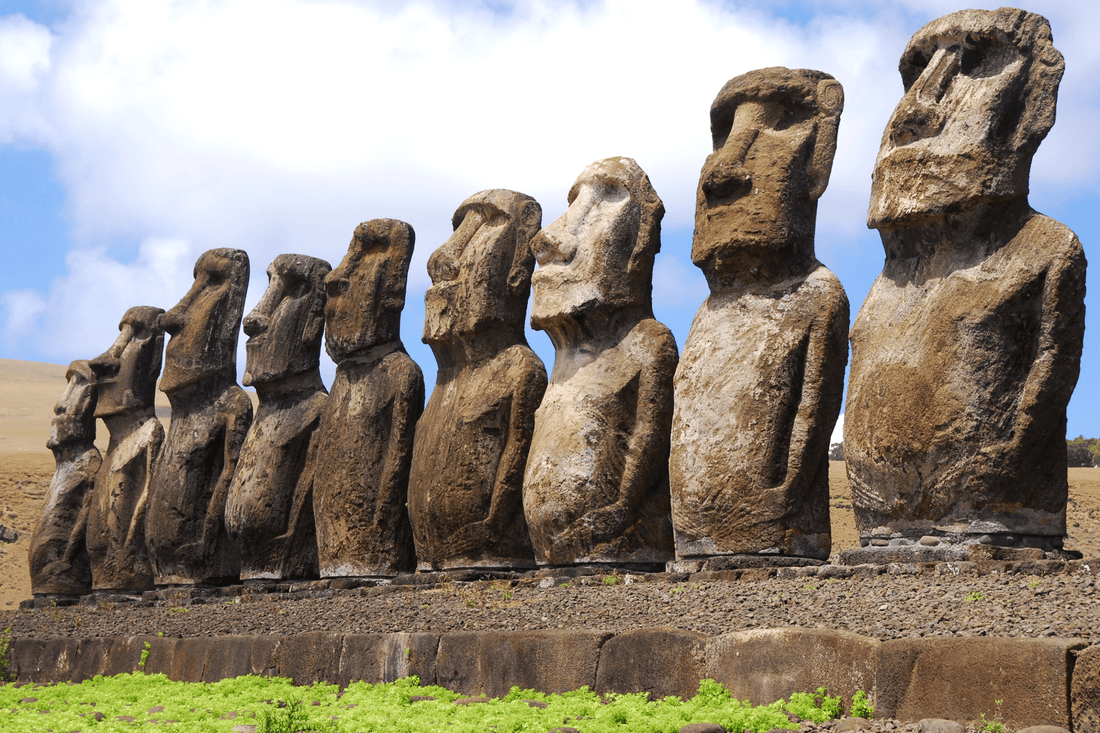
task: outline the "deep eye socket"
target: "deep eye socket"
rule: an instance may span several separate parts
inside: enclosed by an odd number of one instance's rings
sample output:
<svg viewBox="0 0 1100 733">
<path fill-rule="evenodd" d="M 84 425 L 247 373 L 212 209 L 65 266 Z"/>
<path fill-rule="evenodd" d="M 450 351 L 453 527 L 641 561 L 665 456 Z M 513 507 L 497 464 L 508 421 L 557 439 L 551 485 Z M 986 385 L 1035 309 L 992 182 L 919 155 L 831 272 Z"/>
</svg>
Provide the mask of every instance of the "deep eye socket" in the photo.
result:
<svg viewBox="0 0 1100 733">
<path fill-rule="evenodd" d="M 350 284 L 348 280 L 341 278 L 333 278 L 325 280 L 325 290 L 328 297 L 335 297 L 343 294 L 347 292 L 350 286 Z"/>
<path fill-rule="evenodd" d="M 907 92 L 920 77 L 932 60 L 932 54 L 922 51 L 916 51 L 909 56 L 900 66 L 900 71 L 902 78 L 904 88 Z"/>
<path fill-rule="evenodd" d="M 791 104 L 778 104 L 773 129 L 777 131 L 783 131 L 799 125 L 810 120 L 813 116 L 814 112 L 806 107 L 801 105 Z"/>
<path fill-rule="evenodd" d="M 960 66 L 960 73 L 972 78 L 984 78 L 998 75 L 1019 58 L 1019 51 L 1013 46 L 1001 42 L 997 39 L 989 37 L 968 36 L 961 47 Z"/>
<path fill-rule="evenodd" d="M 284 286 L 284 298 L 289 298 L 298 299 L 306 297 L 310 294 L 310 283 L 302 278 L 294 277 L 288 279 Z"/>
<path fill-rule="evenodd" d="M 712 127 L 712 138 L 713 150 L 716 152 L 720 150 L 725 146 L 732 128 L 732 118 L 723 119 L 718 125 Z"/>
</svg>

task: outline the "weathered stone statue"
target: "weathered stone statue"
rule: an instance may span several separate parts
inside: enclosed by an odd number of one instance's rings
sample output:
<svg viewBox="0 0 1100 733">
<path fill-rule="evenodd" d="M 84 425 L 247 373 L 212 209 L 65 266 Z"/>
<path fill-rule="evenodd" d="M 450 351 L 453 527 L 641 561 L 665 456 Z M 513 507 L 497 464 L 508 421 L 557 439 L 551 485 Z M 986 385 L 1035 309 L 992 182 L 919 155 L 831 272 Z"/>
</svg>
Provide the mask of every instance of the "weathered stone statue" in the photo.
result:
<svg viewBox="0 0 1100 733">
<path fill-rule="evenodd" d="M 44 508 L 31 537 L 29 548 L 29 566 L 33 594 L 49 596 L 76 596 L 91 592 L 92 578 L 85 542 L 86 518 L 86 498 L 90 492 L 101 464 L 101 454 L 94 444 L 96 427 L 94 414 L 97 396 L 94 374 L 87 361 L 73 361 L 67 371 L 67 387 L 55 408 L 47 445 L 55 456 L 56 470 L 47 493 Z"/>
<path fill-rule="evenodd" d="M 319 356 L 324 327 L 324 278 L 332 269 L 327 261 L 302 255 L 279 254 L 268 268 L 269 285 L 258 305 L 244 319 L 247 360 L 243 383 L 256 388 L 259 400 L 258 410 L 241 450 L 225 508 L 226 527 L 240 549 L 242 580 L 315 578 L 317 574 L 317 547 L 311 495 L 299 483 L 327 395 L 319 373 Z"/>
<path fill-rule="evenodd" d="M 864 543 L 916 549 L 973 542 L 1060 549 L 1065 532 L 1067 493 L 1066 454 L 1066 407 L 1078 377 L 1084 327 L 1085 259 L 1078 239 L 1068 228 L 1030 209 L 1027 198 L 1030 164 L 1036 149 L 1054 123 L 1057 89 L 1065 66 L 1044 17 L 1004 7 L 996 11 L 966 10 L 932 21 L 912 37 L 899 63 L 906 92 L 886 127 L 873 177 L 868 226 L 879 230 L 886 255 L 885 265 L 860 311 L 850 335 L 853 353 L 845 422 L 845 452 L 858 529 Z"/>
<path fill-rule="evenodd" d="M 424 407 L 424 384 L 421 370 L 406 353 L 400 338 L 400 315 L 404 305 L 408 269 L 414 246 L 414 230 L 406 223 L 389 219 L 377 219 L 358 225 L 343 262 L 326 277 L 326 350 L 338 367 L 303 476 L 306 491 L 312 491 L 321 577 L 362 576 L 392 576 L 415 568 L 415 554 L 406 504 L 415 425 Z"/>
<path fill-rule="evenodd" d="M 534 296 L 532 327 L 547 331 L 557 351 L 547 391 L 535 417 L 535 430 L 524 479 L 524 508 L 538 564 L 558 566 L 606 563 L 627 566 L 661 566 L 673 556 L 667 470 L 673 394 L 672 380 L 678 358 L 672 332 L 653 318 L 651 298 L 652 267 L 660 245 L 660 222 L 665 209 L 643 170 L 630 158 L 611 158 L 593 163 L 581 173 L 568 194 L 569 209 L 531 241 L 539 266 L 531 279 Z"/>
<path fill-rule="evenodd" d="M 146 541 L 147 510 L 154 466 L 164 443 L 164 429 L 155 415 L 156 382 L 161 370 L 164 347 L 164 331 L 157 323 L 164 309 L 148 306 L 128 308 L 120 323 L 118 338 L 108 350 L 90 363 L 96 375 L 99 392 L 96 416 L 103 420 L 110 433 L 110 441 L 106 457 L 97 477 L 89 507 L 87 547 L 91 557 L 94 591 L 140 592 L 154 588 L 154 578 Z"/>
<path fill-rule="evenodd" d="M 541 226 L 541 206 L 531 197 L 505 189 L 480 192 L 463 202 L 453 217 L 454 235 L 430 256 L 427 267 L 433 283 L 426 293 L 425 343 L 430 345 L 438 361 L 437 383 L 416 430 L 408 499 L 419 570 L 470 568 L 522 569 L 536 567 L 522 506 L 523 475 L 534 428 L 534 414 L 546 388 L 546 371 L 524 337 L 524 321 L 534 261 L 528 242 Z"/>
<path fill-rule="evenodd" d="M 165 365 L 160 387 L 172 404 L 172 418 L 167 439 L 153 475 L 147 524 L 147 538 L 157 585 L 219 584 L 238 581 L 240 570 L 239 552 L 226 531 L 224 516 L 226 500 L 240 451 L 253 417 L 252 403 L 236 381 L 236 348 L 249 274 L 249 261 L 245 251 L 225 248 L 206 251 L 195 264 L 195 284 L 177 305 L 158 319 L 171 337 L 166 347 Z"/>
<path fill-rule="evenodd" d="M 840 410 L 847 357 L 848 300 L 838 279 L 814 257 L 817 202 L 828 184 L 843 104 L 842 85 L 824 72 L 778 68 L 756 70 L 728 81 L 710 108 L 714 151 L 703 166 L 698 187 L 692 261 L 705 272 L 710 291 L 693 322 L 675 377 L 676 400 L 670 468 L 673 516 L 677 556 L 681 563 L 722 556 L 716 563 L 729 565 L 797 564 L 828 559 L 831 543 L 828 501 L 828 441 Z"/>
</svg>

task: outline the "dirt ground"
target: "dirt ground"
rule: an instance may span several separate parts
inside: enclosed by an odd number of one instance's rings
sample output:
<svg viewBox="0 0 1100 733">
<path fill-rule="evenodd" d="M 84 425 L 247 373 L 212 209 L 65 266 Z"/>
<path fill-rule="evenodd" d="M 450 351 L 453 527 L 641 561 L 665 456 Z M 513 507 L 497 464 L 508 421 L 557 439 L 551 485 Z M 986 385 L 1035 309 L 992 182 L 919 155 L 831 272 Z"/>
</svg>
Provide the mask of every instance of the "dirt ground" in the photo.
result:
<svg viewBox="0 0 1100 733">
<path fill-rule="evenodd" d="M 0 359 L 0 525 L 19 534 L 14 543 L 0 542 L 0 608 L 17 606 L 19 601 L 31 597 L 27 560 L 27 550 L 31 532 L 42 506 L 54 469 L 53 454 L 45 447 L 53 405 L 64 390 L 66 366 Z M 1069 468 L 1070 496 L 1066 549 L 1081 551 L 1087 558 L 1100 557 L 1100 468 Z M 830 503 L 834 552 L 859 547 L 843 462 L 830 462 Z M 157 414 L 167 423 L 168 406 L 164 394 L 158 393 Z M 105 451 L 107 434 L 101 424 L 96 443 Z"/>
</svg>

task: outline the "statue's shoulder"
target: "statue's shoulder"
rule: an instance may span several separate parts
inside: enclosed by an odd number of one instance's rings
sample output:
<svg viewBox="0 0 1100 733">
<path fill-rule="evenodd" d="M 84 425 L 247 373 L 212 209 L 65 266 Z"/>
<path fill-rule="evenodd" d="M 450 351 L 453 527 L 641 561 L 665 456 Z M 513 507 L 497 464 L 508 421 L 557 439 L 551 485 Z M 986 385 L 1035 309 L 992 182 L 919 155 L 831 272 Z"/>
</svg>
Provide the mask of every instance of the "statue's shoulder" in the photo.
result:
<svg viewBox="0 0 1100 733">
<path fill-rule="evenodd" d="M 1070 258 L 1083 257 L 1083 248 L 1076 234 L 1064 224 L 1036 211 L 1028 220 L 1012 240 L 1019 252 L 1042 253 L 1048 257 L 1059 258 Z"/>
</svg>

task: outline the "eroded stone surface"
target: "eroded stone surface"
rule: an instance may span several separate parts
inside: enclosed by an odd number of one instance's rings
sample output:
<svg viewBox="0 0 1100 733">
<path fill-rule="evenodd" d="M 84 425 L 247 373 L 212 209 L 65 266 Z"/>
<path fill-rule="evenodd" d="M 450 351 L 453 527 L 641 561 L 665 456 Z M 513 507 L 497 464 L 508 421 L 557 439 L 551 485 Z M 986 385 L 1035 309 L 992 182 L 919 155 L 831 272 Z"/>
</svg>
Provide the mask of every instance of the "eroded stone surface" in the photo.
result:
<svg viewBox="0 0 1100 733">
<path fill-rule="evenodd" d="M 277 256 L 268 268 L 269 286 L 257 306 L 244 318 L 247 360 L 243 384 L 257 388 L 258 410 L 243 444 L 225 508 L 226 528 L 241 550 L 241 580 L 309 578 L 317 576 L 317 547 L 311 494 L 298 483 L 306 464 L 310 444 L 320 419 L 327 394 L 318 371 L 324 324 L 325 293 L 323 280 L 332 269 L 327 261 L 303 255 L 287 254 Z"/>
<path fill-rule="evenodd" d="M 678 358 L 672 332 L 653 318 L 651 300 L 652 266 L 659 247 L 663 205 L 642 169 L 630 158 L 611 158 L 593 163 L 581 173 L 569 192 L 567 211 L 531 241 L 539 266 L 532 278 L 534 300 L 531 326 L 547 332 L 557 349 L 549 384 L 535 419 L 535 431 L 524 479 L 524 509 L 537 561 L 541 566 L 598 563 L 651 565 L 664 563 L 673 557 L 667 468 L 672 407 L 672 378 Z"/>
<path fill-rule="evenodd" d="M 430 256 L 428 268 L 433 284 L 427 291 L 424 341 L 431 346 L 438 362 L 437 384 L 417 426 L 408 495 L 408 504 L 420 570 L 464 568 L 533 568 L 535 564 L 522 505 L 523 476 L 534 428 L 534 415 L 547 385 L 546 369 L 525 341 L 523 322 L 535 260 L 528 243 L 541 226 L 541 208 L 533 198 L 513 191 L 489 190 L 471 196 L 455 211 L 453 236 Z"/>
<path fill-rule="evenodd" d="M 66 375 L 67 383 L 65 391 L 55 407 L 47 446 L 55 456 L 56 470 L 47 492 L 44 508 L 31 537 L 29 547 L 29 566 L 33 594 L 78 595 L 91 592 L 92 575 L 85 540 L 87 516 L 85 505 L 101 464 L 101 454 L 94 445 L 97 393 L 95 376 L 88 362 L 79 360 L 71 363 Z"/>
<path fill-rule="evenodd" d="M 751 72 L 727 82 L 711 106 L 711 125 L 714 150 L 703 166 L 698 191 L 692 259 L 705 273 L 711 292 L 694 319 L 676 374 L 676 406 L 672 429 L 671 486 L 677 557 L 682 560 L 709 556 L 772 554 L 782 557 L 827 559 L 831 544 L 828 508 L 828 441 L 840 409 L 847 354 L 848 300 L 837 278 L 814 257 L 814 241 L 817 201 L 828 185 L 843 99 L 840 83 L 824 72 L 771 68 Z"/>
<path fill-rule="evenodd" d="M 996 544 L 1036 543 L 1049 549 L 1060 547 L 1065 530 L 1067 492 L 1065 430 L 1067 404 L 1078 376 L 1084 326 L 1085 259 L 1078 238 L 1068 228 L 1032 210 L 1026 201 L 1031 157 L 1054 122 L 1056 95 L 1064 64 L 1043 17 L 1004 7 L 996 11 L 967 10 L 937 19 L 914 34 L 899 63 L 906 91 L 886 128 L 874 173 L 868 225 L 879 230 L 887 258 L 851 330 L 852 362 L 845 421 L 845 454 L 860 537 L 945 535 L 956 541 L 985 534 Z"/>
<path fill-rule="evenodd" d="M 240 557 L 224 523 L 225 503 L 239 454 L 253 417 L 252 403 L 236 381 L 236 348 L 249 276 L 249 261 L 245 251 L 225 248 L 206 251 L 195 264 L 195 284 L 177 305 L 160 317 L 159 322 L 170 335 L 160 387 L 167 395 L 172 406 L 172 422 L 152 480 L 146 533 L 157 586 L 231 582 L 240 576 Z"/>
<path fill-rule="evenodd" d="M 424 407 L 424 384 L 421 370 L 408 356 L 400 340 L 400 314 L 404 304 L 408 269 L 415 237 L 409 224 L 392 219 L 377 219 L 358 225 L 343 262 L 326 277 L 326 349 L 338 367 L 303 474 L 306 490 L 312 491 L 321 577 L 388 576 L 414 569 L 415 555 L 406 505 L 415 424 Z"/>
<path fill-rule="evenodd" d="M 96 412 L 110 431 L 110 443 L 90 501 L 88 524 L 88 549 L 91 557 L 94 590 L 142 591 L 153 588 L 154 578 L 146 540 L 146 525 L 152 475 L 165 439 L 164 428 L 155 415 L 154 399 L 157 379 L 161 370 L 164 346 L 164 330 L 157 323 L 164 309 L 140 305 L 126 311 L 120 323 L 118 338 L 108 350 L 91 362 L 100 389 Z"/>
</svg>

